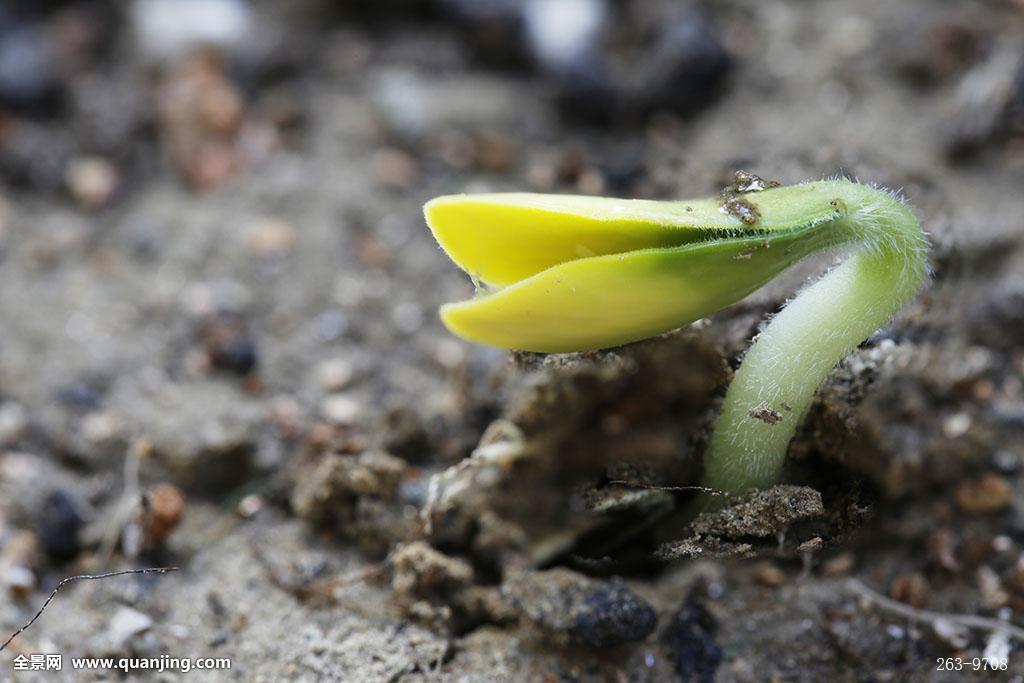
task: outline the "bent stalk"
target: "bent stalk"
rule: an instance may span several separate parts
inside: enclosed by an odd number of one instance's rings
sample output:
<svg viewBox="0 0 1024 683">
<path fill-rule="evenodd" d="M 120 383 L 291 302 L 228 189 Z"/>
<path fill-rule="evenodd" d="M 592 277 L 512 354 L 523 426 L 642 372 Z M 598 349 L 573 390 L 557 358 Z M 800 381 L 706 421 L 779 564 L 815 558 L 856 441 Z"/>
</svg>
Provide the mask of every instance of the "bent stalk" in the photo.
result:
<svg viewBox="0 0 1024 683">
<path fill-rule="evenodd" d="M 759 333 L 731 383 L 705 459 L 704 486 L 731 494 L 769 486 L 778 481 L 789 444 L 811 404 L 816 389 L 839 361 L 882 326 L 917 292 L 927 274 L 927 241 L 917 218 L 900 200 L 885 191 L 845 181 L 821 182 L 846 208 L 827 229 L 843 240 L 851 251 L 843 263 L 803 290 Z M 709 499 L 705 508 L 715 505 Z"/>
</svg>

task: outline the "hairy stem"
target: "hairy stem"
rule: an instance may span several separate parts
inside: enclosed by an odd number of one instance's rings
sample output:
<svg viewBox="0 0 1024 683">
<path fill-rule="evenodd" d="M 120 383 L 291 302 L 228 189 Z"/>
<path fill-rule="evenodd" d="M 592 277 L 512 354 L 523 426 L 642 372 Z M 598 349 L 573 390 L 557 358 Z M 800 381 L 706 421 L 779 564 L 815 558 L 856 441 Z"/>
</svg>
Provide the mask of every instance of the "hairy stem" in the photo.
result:
<svg viewBox="0 0 1024 683">
<path fill-rule="evenodd" d="M 827 229 L 850 250 L 846 260 L 803 290 L 764 328 L 747 353 L 730 386 L 705 459 L 705 486 L 732 494 L 777 483 L 789 444 L 812 402 L 815 391 L 833 367 L 854 348 L 881 327 L 918 291 L 927 274 L 927 241 L 915 216 L 900 200 L 884 191 L 846 181 L 828 181 L 811 185 L 835 195 L 834 205 L 845 208 Z"/>
</svg>

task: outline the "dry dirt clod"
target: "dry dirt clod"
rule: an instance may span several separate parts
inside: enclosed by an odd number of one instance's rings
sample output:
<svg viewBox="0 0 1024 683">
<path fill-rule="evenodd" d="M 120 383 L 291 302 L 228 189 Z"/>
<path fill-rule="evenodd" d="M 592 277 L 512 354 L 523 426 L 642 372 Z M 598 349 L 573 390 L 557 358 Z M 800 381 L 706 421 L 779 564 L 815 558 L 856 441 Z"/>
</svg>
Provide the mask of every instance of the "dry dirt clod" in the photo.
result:
<svg viewBox="0 0 1024 683">
<path fill-rule="evenodd" d="M 820 516 L 824 511 L 820 492 L 810 488 L 786 485 L 756 492 L 718 512 L 702 515 L 691 525 L 697 533 L 722 535 L 729 538 L 741 538 L 746 536 L 763 537 L 773 537 L 795 522 Z"/>
<path fill-rule="evenodd" d="M 403 461 L 382 451 L 369 451 L 356 455 L 326 454 L 310 469 L 300 473 L 292 495 L 292 506 L 300 517 L 316 522 L 347 519 L 354 515 L 358 497 L 372 497 L 378 499 L 391 500 L 395 495 L 406 467 Z"/>
<path fill-rule="evenodd" d="M 439 599 L 448 597 L 471 584 L 474 574 L 472 567 L 466 561 L 448 556 L 434 549 L 424 542 L 416 541 L 401 547 L 390 557 L 393 569 L 392 590 L 404 599 Z"/>
<path fill-rule="evenodd" d="M 751 556 L 759 550 L 780 552 L 778 538 L 786 538 L 786 548 L 801 553 L 819 549 L 823 543 L 820 535 L 810 528 L 804 533 L 788 533 L 792 526 L 806 523 L 811 525 L 824 521 L 826 516 L 820 492 L 810 487 L 784 485 L 748 494 L 720 510 L 702 514 L 688 526 L 690 536 L 682 540 L 664 544 L 657 552 L 659 557 L 666 560 L 702 556 Z"/>
</svg>

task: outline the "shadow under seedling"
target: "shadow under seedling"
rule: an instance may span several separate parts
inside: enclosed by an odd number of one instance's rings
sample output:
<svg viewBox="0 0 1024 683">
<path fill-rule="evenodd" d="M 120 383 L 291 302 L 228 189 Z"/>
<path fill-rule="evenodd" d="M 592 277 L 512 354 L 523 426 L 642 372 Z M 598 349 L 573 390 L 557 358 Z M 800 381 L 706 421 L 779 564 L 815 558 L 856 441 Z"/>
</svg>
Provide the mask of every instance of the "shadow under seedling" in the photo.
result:
<svg viewBox="0 0 1024 683">
<path fill-rule="evenodd" d="M 782 186 L 739 171 L 734 182 L 717 198 L 672 202 L 515 193 L 437 197 L 426 205 L 424 214 L 433 234 L 448 256 L 476 281 L 488 285 L 471 300 L 444 305 L 439 314 L 451 332 L 470 340 L 502 348 L 552 353 L 593 350 L 644 339 L 691 323 L 743 298 L 807 255 L 826 250 L 841 250 L 845 260 L 793 298 L 756 338 L 729 388 L 705 458 L 703 486 L 731 494 L 769 487 L 779 480 L 787 449 L 821 382 L 838 362 L 889 320 L 919 290 L 926 277 L 928 243 L 917 218 L 899 197 L 888 191 L 842 179 Z M 725 498 L 704 495 L 697 505 L 704 509 L 720 506 Z"/>
</svg>

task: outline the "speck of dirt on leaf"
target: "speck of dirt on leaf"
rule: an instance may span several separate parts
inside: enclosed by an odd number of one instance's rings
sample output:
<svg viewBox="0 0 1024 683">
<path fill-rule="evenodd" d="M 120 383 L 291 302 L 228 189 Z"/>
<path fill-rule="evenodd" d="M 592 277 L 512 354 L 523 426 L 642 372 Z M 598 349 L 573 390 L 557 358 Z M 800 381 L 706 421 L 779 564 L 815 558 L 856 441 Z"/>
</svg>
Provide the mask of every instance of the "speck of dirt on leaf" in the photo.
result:
<svg viewBox="0 0 1024 683">
<path fill-rule="evenodd" d="M 778 411 L 766 405 L 762 405 L 749 411 L 748 415 L 752 418 L 756 419 L 773 426 L 781 422 L 784 416 Z"/>
<path fill-rule="evenodd" d="M 734 172 L 733 182 L 726 186 L 721 193 L 722 202 L 720 208 L 721 212 L 738 217 L 744 224 L 754 225 L 760 220 L 761 216 L 759 209 L 742 195 L 753 193 L 781 186 L 778 181 L 766 180 L 755 174 L 741 170 Z"/>
<path fill-rule="evenodd" d="M 754 192 L 759 192 L 764 190 L 781 186 L 780 182 L 772 180 L 766 180 L 756 174 L 742 170 L 737 170 L 734 175 L 733 183 L 726 188 L 724 192 L 735 194 L 742 194 Z"/>
<path fill-rule="evenodd" d="M 750 225 L 754 225 L 760 220 L 761 216 L 759 209 L 746 199 L 732 195 L 724 196 L 720 209 L 722 212 L 737 217 L 745 224 Z"/>
</svg>

